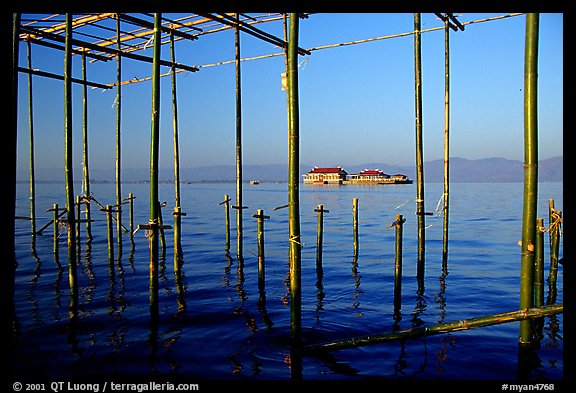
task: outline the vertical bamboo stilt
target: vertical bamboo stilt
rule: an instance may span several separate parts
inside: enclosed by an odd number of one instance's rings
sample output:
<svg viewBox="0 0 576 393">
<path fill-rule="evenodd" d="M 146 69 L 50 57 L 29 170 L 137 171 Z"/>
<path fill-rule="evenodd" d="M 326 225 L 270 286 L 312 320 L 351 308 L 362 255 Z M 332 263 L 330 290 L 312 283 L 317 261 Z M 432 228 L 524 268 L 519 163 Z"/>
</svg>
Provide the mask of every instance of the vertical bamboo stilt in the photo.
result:
<svg viewBox="0 0 576 393">
<path fill-rule="evenodd" d="M 112 207 L 110 205 L 106 205 L 104 210 L 106 214 L 107 234 L 108 253 L 108 257 L 109 265 L 113 267 L 114 259 L 114 241 L 112 217 L 113 213 Z"/>
<path fill-rule="evenodd" d="M 448 234 L 449 212 L 449 141 L 450 119 L 450 66 L 449 62 L 450 58 L 449 53 L 449 21 L 447 17 L 445 20 L 445 94 L 444 117 L 444 174 L 443 203 L 443 247 L 442 249 L 443 261 L 447 261 L 448 251 Z"/>
<path fill-rule="evenodd" d="M 34 140 L 33 106 L 33 93 L 32 76 L 31 72 L 28 76 L 28 90 L 29 124 L 29 167 L 30 173 L 29 177 L 30 203 L 30 215 L 32 236 L 34 239 L 36 232 L 35 196 L 35 163 Z M 27 42 L 28 68 L 32 70 L 31 51 L 31 43 L 29 39 Z"/>
<path fill-rule="evenodd" d="M 288 47 L 288 66 L 287 70 L 288 96 L 288 191 L 290 258 L 290 289 L 291 335 L 295 345 L 299 345 L 301 338 L 301 247 L 299 201 L 299 134 L 298 55 L 297 51 L 299 28 L 299 18 L 297 13 L 290 13 L 290 21 Z"/>
<path fill-rule="evenodd" d="M 418 247 L 417 274 L 419 285 L 419 293 L 423 293 L 423 284 L 425 265 L 424 259 L 425 251 L 425 223 L 424 200 L 424 185 L 423 162 L 422 117 L 422 90 L 421 67 L 421 28 L 420 13 L 414 13 L 414 47 L 415 69 L 415 108 L 416 130 L 416 158 L 417 180 L 416 211 L 418 223 Z"/>
<path fill-rule="evenodd" d="M 159 239 L 158 234 L 159 226 L 158 219 L 159 215 L 158 188 L 159 137 L 160 119 L 160 59 L 161 37 L 161 13 L 154 13 L 154 33 L 152 79 L 152 115 L 150 157 L 150 202 L 149 206 L 150 214 L 149 220 L 150 228 L 149 236 L 150 252 L 150 309 L 153 320 L 158 317 L 158 273 L 159 251 Z"/>
<path fill-rule="evenodd" d="M 67 12 L 66 17 L 65 50 L 64 61 L 64 123 L 65 127 L 64 146 L 65 158 L 64 156 L 65 176 L 66 198 L 68 245 L 68 259 L 70 291 L 71 296 L 70 311 L 73 316 L 76 312 L 78 295 L 77 288 L 76 240 L 75 231 L 75 217 L 74 200 L 73 177 L 73 156 L 72 141 L 73 137 L 72 132 L 72 69 L 72 15 Z"/>
<path fill-rule="evenodd" d="M 359 245 L 358 236 L 358 198 L 353 198 L 352 202 L 353 202 L 352 206 L 353 214 L 353 241 L 354 257 L 357 258 L 358 256 Z"/>
<path fill-rule="evenodd" d="M 91 194 L 90 187 L 89 167 L 88 156 L 88 121 L 87 86 L 85 83 L 83 87 L 83 159 L 82 163 L 83 169 L 82 188 L 82 192 L 84 196 L 89 198 Z M 88 239 L 92 239 L 91 228 L 91 207 L 88 199 L 86 202 L 86 212 L 85 216 L 86 222 L 86 230 Z M 83 81 L 87 81 L 86 68 L 86 55 L 84 51 L 82 54 L 82 75 Z"/>
<path fill-rule="evenodd" d="M 53 212 L 53 253 L 56 259 L 58 258 L 59 254 L 58 240 L 59 234 L 59 209 L 58 204 L 53 204 L 53 208 L 51 209 Z"/>
<path fill-rule="evenodd" d="M 174 220 L 174 270 L 176 274 L 179 270 L 182 259 L 181 232 L 181 223 L 182 215 L 186 214 L 181 212 L 180 199 L 180 182 L 179 159 L 179 150 L 178 117 L 177 105 L 176 82 L 175 56 L 174 39 L 174 34 L 170 33 L 170 49 L 172 65 L 172 96 L 173 118 L 174 174 L 175 195 Z"/>
<path fill-rule="evenodd" d="M 534 293 L 534 247 L 536 231 L 538 164 L 538 148 L 537 99 L 537 78 L 539 14 L 530 12 L 526 17 L 525 69 L 524 78 L 524 184 L 521 259 L 520 308 L 524 309 L 533 307 Z M 520 324 L 519 341 L 521 345 L 532 343 L 532 320 L 522 320 Z"/>
<path fill-rule="evenodd" d="M 120 22 L 120 15 L 116 14 L 116 43 L 118 54 L 116 58 L 117 62 L 117 78 L 116 113 L 116 192 L 117 218 L 116 220 L 117 228 L 118 256 L 120 257 L 122 248 L 122 201 L 121 178 L 121 65 L 122 61 L 121 61 Z"/>
<path fill-rule="evenodd" d="M 134 243 L 133 236 L 134 232 L 133 207 L 133 201 L 135 198 L 133 194 L 134 193 L 129 193 L 128 199 L 129 205 L 129 215 L 130 235 L 130 239 L 132 243 Z"/>
<path fill-rule="evenodd" d="M 239 28 L 235 27 L 235 59 L 236 81 L 236 198 L 237 214 L 236 218 L 237 228 L 237 254 L 239 257 L 243 255 L 243 217 L 242 212 L 243 208 L 242 199 L 242 132 L 241 101 L 241 77 L 240 54 L 240 37 Z M 236 19 L 238 19 L 240 15 L 236 14 Z"/>
</svg>

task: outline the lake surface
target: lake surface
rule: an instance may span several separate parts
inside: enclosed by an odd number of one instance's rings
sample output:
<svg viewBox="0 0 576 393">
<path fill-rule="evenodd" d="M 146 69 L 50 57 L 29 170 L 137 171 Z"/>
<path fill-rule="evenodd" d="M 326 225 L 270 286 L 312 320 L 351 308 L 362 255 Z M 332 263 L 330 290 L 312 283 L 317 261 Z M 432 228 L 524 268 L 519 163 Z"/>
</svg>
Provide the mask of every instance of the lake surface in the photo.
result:
<svg viewBox="0 0 576 393">
<path fill-rule="evenodd" d="M 166 231 L 166 249 L 160 260 L 159 321 L 151 323 L 149 301 L 149 246 L 143 230 L 136 232 L 132 243 L 128 233 L 123 234 L 121 255 L 115 245 L 114 262 L 109 264 L 105 213 L 92 206 L 92 241 L 88 241 L 82 224 L 78 270 L 79 302 L 77 318 L 70 318 L 66 236 L 61 230 L 58 261 L 54 259 L 52 226 L 32 242 L 29 221 L 16 220 L 16 291 L 17 343 L 12 362 L 14 380 L 41 378 L 58 379 L 119 376 L 183 378 L 189 380 L 291 380 L 290 311 L 288 281 L 288 210 L 273 208 L 287 204 L 287 184 L 262 183 L 244 186 L 243 263 L 239 265 L 236 253 L 236 210 L 230 209 L 231 235 L 229 254 L 226 249 L 223 198 L 228 193 L 235 204 L 235 184 L 185 184 L 181 185 L 183 265 L 183 279 L 176 281 L 173 265 L 173 231 Z M 520 250 L 523 184 L 519 183 L 454 183 L 450 189 L 449 253 L 444 269 L 442 257 L 442 214 L 437 207 L 443 186 L 439 183 L 425 184 L 425 211 L 435 213 L 426 217 L 425 277 L 420 292 L 417 277 L 416 185 L 334 186 L 300 186 L 300 204 L 302 243 L 302 332 L 305 345 L 519 310 Z M 513 380 L 517 379 L 519 321 L 482 328 L 355 348 L 302 358 L 301 377 L 305 380 L 364 380 L 374 378 L 397 380 Z M 560 381 L 563 377 L 563 314 L 544 318 L 543 335 L 534 355 L 533 380 Z M 36 186 L 37 229 L 52 219 L 51 205 L 65 206 L 64 184 L 40 183 Z M 394 267 L 395 229 L 389 226 L 398 213 L 404 216 L 401 319 L 394 320 Z M 265 291 L 258 290 L 256 219 L 251 218 L 258 208 L 271 218 L 265 221 Z M 123 183 L 122 194 L 134 193 L 134 225 L 148 223 L 148 184 Z M 563 183 L 539 183 L 539 214 L 548 228 L 548 200 L 554 198 L 556 209 L 563 210 Z M 325 204 L 322 275 L 316 269 L 317 204 Z M 173 224 L 174 185 L 160 184 L 160 201 L 167 201 L 163 216 L 164 224 Z M 115 204 L 115 184 L 92 184 L 92 195 L 103 204 Z M 28 183 L 17 184 L 16 215 L 29 215 Z M 359 253 L 354 256 L 352 198 L 359 198 Z M 557 303 L 563 302 L 563 267 L 559 265 Z M 549 268 L 549 241 L 545 233 L 545 279 Z M 128 213 L 123 214 L 123 224 L 128 225 Z M 81 192 L 80 184 L 74 183 L 75 193 Z"/>
</svg>

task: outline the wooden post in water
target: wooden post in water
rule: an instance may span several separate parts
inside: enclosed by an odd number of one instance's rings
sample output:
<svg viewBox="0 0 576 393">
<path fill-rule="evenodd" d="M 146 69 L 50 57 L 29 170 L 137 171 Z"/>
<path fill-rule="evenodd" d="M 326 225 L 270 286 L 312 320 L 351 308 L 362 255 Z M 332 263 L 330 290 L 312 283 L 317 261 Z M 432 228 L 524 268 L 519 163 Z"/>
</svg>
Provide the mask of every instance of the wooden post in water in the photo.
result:
<svg viewBox="0 0 576 393">
<path fill-rule="evenodd" d="M 64 149 L 65 155 L 64 159 L 65 173 L 66 203 L 67 218 L 66 219 L 68 238 L 68 268 L 71 299 L 70 308 L 71 313 L 75 314 L 78 299 L 77 282 L 76 246 L 75 225 L 74 193 L 73 184 L 73 158 L 72 139 L 73 139 L 72 116 L 72 15 L 67 12 L 66 17 L 65 42 L 64 69 L 64 125 L 65 129 L 64 142 Z"/>
<path fill-rule="evenodd" d="M 559 253 L 559 243 L 561 230 L 562 216 L 562 211 L 554 209 L 554 199 L 549 199 L 549 232 L 550 254 L 550 267 L 548 280 L 550 295 L 549 303 L 554 303 L 556 298 L 556 289 Z"/>
<path fill-rule="evenodd" d="M 537 110 L 537 78 L 539 14 L 530 12 L 526 17 L 524 87 L 524 185 L 521 254 L 520 309 L 527 309 L 533 307 L 534 297 L 534 267 L 537 205 L 538 175 L 538 133 Z M 524 346 L 532 343 L 532 321 L 523 319 L 520 323 L 519 345 Z"/>
<path fill-rule="evenodd" d="M 83 85 L 83 135 L 82 139 L 83 143 L 83 156 L 82 165 L 83 169 L 82 186 L 82 192 L 85 197 L 91 196 L 90 185 L 88 151 L 88 111 L 87 84 L 85 83 Z M 91 228 L 91 211 L 90 200 L 86 198 L 86 212 L 85 216 L 86 222 L 86 230 L 88 239 L 92 239 Z M 86 70 L 86 54 L 84 50 L 82 53 L 82 76 L 84 83 L 87 79 Z"/>
<path fill-rule="evenodd" d="M 113 235 L 113 231 L 112 214 L 113 210 L 110 205 L 106 205 L 104 209 L 101 209 L 106 213 L 107 233 L 108 255 L 108 260 L 110 265 L 113 265 L 114 259 L 114 254 Z"/>
<path fill-rule="evenodd" d="M 352 202 L 353 220 L 353 237 L 354 257 L 357 258 L 358 256 L 359 243 L 358 240 L 358 198 L 356 197 L 357 198 L 353 198 Z"/>
<path fill-rule="evenodd" d="M 154 32 L 152 78 L 152 110 L 150 158 L 150 199 L 149 208 L 150 212 L 149 221 L 150 266 L 150 309 L 153 320 L 158 317 L 158 273 L 159 251 L 159 241 L 158 234 L 159 226 L 158 219 L 159 215 L 158 188 L 159 135 L 160 123 L 160 60 L 161 38 L 161 13 L 154 13 Z"/>
<path fill-rule="evenodd" d="M 316 263 L 316 268 L 321 272 L 323 268 L 322 265 L 322 259 L 323 237 L 323 214 L 329 212 L 329 210 L 325 210 L 323 204 L 318 204 L 317 209 L 314 210 L 314 212 L 317 212 L 317 240 Z"/>
<path fill-rule="evenodd" d="M 30 203 L 30 214 L 32 237 L 34 238 L 36 234 L 36 225 L 35 202 L 35 168 L 34 137 L 33 108 L 33 100 L 32 75 L 31 72 L 28 76 L 28 91 L 29 125 L 29 161 L 30 165 L 29 169 L 30 173 L 29 177 Z M 29 39 L 27 42 L 28 68 L 32 70 L 31 53 L 31 43 Z"/>
<path fill-rule="evenodd" d="M 48 211 L 53 211 L 53 221 L 52 219 L 53 225 L 53 253 L 56 258 L 58 257 L 59 251 L 58 245 L 59 229 L 59 209 L 58 204 L 54 203 L 52 209 L 48 209 Z"/>
<path fill-rule="evenodd" d="M 225 193 L 223 202 L 219 203 L 219 205 L 224 205 L 225 209 L 225 230 L 226 228 L 225 246 L 226 252 L 228 252 L 230 247 L 230 207 L 229 203 L 231 200 L 228 194 L 226 194 Z"/>
<path fill-rule="evenodd" d="M 135 198 L 133 194 L 134 193 L 129 193 L 127 200 L 128 200 L 129 208 L 129 213 L 130 239 L 133 244 L 133 239 L 134 231 L 133 210 L 133 201 Z"/>
<path fill-rule="evenodd" d="M 298 85 L 298 51 L 299 17 L 297 13 L 291 13 L 289 30 L 287 70 L 288 99 L 288 184 L 290 260 L 290 295 L 291 335 L 295 345 L 300 345 L 301 339 L 301 247 L 299 201 L 299 108 Z"/>
<path fill-rule="evenodd" d="M 401 298 L 402 268 L 402 248 L 403 226 L 405 220 L 401 214 L 396 214 L 396 221 L 392 222 L 390 226 L 395 226 L 396 230 L 395 237 L 395 263 L 394 286 L 394 320 L 400 320 Z"/>
<path fill-rule="evenodd" d="M 258 285 L 261 290 L 264 289 L 265 283 L 265 263 L 264 240 L 264 220 L 271 217 L 264 215 L 264 210 L 258 209 L 256 215 L 255 213 L 252 217 L 257 219 L 257 233 L 258 255 Z"/>
<path fill-rule="evenodd" d="M 546 232 L 543 222 L 543 218 L 537 218 L 536 223 L 535 253 L 534 278 L 534 306 L 537 307 L 544 305 L 544 232 Z"/>
<path fill-rule="evenodd" d="M 116 186 L 117 230 L 118 255 L 120 258 L 122 246 L 122 202 L 121 179 L 121 62 L 121 52 L 120 29 L 120 15 L 116 13 L 116 44 L 118 52 L 116 59 L 117 63 L 117 78 L 116 113 Z"/>
</svg>

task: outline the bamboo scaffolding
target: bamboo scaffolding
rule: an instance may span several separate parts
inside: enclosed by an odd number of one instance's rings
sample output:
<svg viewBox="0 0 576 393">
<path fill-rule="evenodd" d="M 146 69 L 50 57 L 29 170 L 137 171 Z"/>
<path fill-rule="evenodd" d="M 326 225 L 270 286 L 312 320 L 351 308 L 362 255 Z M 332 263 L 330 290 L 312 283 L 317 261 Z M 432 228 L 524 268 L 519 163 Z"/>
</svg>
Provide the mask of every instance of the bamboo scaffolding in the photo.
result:
<svg viewBox="0 0 576 393">
<path fill-rule="evenodd" d="M 472 318 L 403 330 L 363 336 L 355 337 L 347 339 L 305 346 L 302 349 L 304 353 L 308 353 L 320 351 L 333 351 L 383 343 L 398 340 L 412 339 L 453 332 L 519 321 L 520 322 L 542 317 L 563 313 L 563 304 L 554 304 L 535 308 L 520 309 L 520 310 Z"/>
<path fill-rule="evenodd" d="M 297 14 L 291 12 L 290 16 L 289 37 L 287 54 L 288 114 L 288 180 L 289 220 L 290 262 L 290 301 L 291 335 L 295 345 L 299 345 L 301 338 L 301 249 L 300 226 L 299 197 L 299 133 L 298 78 L 298 58 L 297 49 L 299 29 L 299 20 Z"/>
<path fill-rule="evenodd" d="M 537 79 L 539 15 L 536 13 L 526 14 L 524 89 L 524 183 L 521 256 L 520 309 L 532 308 L 534 300 L 534 262 L 535 254 L 534 249 L 536 230 L 537 198 L 538 183 L 538 134 L 537 111 Z M 532 324 L 530 320 L 524 320 L 520 322 L 519 345 L 532 344 Z"/>
<path fill-rule="evenodd" d="M 419 288 L 418 292 L 422 295 L 423 287 L 425 264 L 424 260 L 425 250 L 425 223 L 424 200 L 424 179 L 423 166 L 422 109 L 422 91 L 421 68 L 421 47 L 420 30 L 421 26 L 420 13 L 414 13 L 414 47 L 415 81 L 415 99 L 416 139 L 416 164 L 417 176 L 416 209 L 418 229 L 418 244 L 417 273 Z"/>
</svg>

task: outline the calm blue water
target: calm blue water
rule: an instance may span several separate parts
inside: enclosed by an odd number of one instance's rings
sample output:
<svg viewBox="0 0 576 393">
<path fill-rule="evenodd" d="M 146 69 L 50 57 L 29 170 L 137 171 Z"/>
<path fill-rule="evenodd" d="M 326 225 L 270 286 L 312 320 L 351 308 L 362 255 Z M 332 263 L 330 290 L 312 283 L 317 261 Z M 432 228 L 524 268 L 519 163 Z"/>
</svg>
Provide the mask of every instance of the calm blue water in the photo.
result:
<svg viewBox="0 0 576 393">
<path fill-rule="evenodd" d="M 290 309 L 288 298 L 288 209 L 272 210 L 287 203 L 287 184 L 263 184 L 244 187 L 244 266 L 239 269 L 236 253 L 235 210 L 231 210 L 231 253 L 225 251 L 224 193 L 235 199 L 235 184 L 182 184 L 184 278 L 178 287 L 174 276 L 172 231 L 166 231 L 166 250 L 160 262 L 159 322 L 151 325 L 149 306 L 149 247 L 143 231 L 137 231 L 131 244 L 128 233 L 123 236 L 121 255 L 116 248 L 112 268 L 108 260 L 105 214 L 93 206 L 93 240 L 88 242 L 82 229 L 78 270 L 79 288 L 79 318 L 70 319 L 66 235 L 62 230 L 59 261 L 55 262 L 51 226 L 32 245 L 29 221 L 16 220 L 17 273 L 15 299 L 18 347 L 12 359 L 15 377 L 44 376 L 51 379 L 96 376 L 160 376 L 218 380 L 287 380 L 291 378 Z M 417 242 L 415 207 L 415 184 L 387 186 L 301 186 L 302 278 L 302 325 L 305 344 L 453 321 L 519 309 L 520 246 L 522 218 L 522 184 L 455 184 L 451 185 L 448 269 L 442 270 L 442 214 L 427 215 L 424 294 L 419 294 L 416 276 Z M 505 324 L 422 338 L 337 351 L 324 356 L 303 356 L 301 373 L 304 380 L 362 379 L 381 377 L 394 380 L 516 380 L 519 322 Z M 561 380 L 563 376 L 563 314 L 545 318 L 543 336 L 535 355 L 534 379 Z M 401 320 L 394 321 L 394 228 L 388 228 L 397 213 L 405 215 Z M 37 184 L 37 228 L 50 221 L 52 203 L 65 204 L 63 184 L 41 184 Z M 265 222 L 266 292 L 258 291 L 256 221 L 252 216 L 259 208 L 272 217 Z M 563 207 L 562 183 L 539 184 L 539 215 L 548 227 L 548 199 L 554 199 L 557 210 Z M 125 184 L 122 192 L 135 194 L 135 225 L 148 223 L 148 184 Z M 316 272 L 316 206 L 321 203 L 330 211 L 324 215 L 323 276 Z M 92 194 L 103 204 L 115 203 L 114 184 L 92 184 Z M 160 200 L 168 202 L 163 214 L 165 224 L 172 224 L 173 184 L 160 184 Z M 354 259 L 352 217 L 352 198 L 359 197 L 359 253 Z M 28 184 L 17 185 L 16 215 L 29 215 Z M 426 184 L 426 211 L 434 212 L 442 192 L 442 184 Z M 557 302 L 563 301 L 563 266 L 559 266 Z M 545 279 L 549 269 L 548 239 L 545 235 Z M 128 225 L 128 213 L 123 214 L 123 224 Z"/>
</svg>

